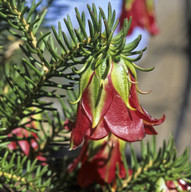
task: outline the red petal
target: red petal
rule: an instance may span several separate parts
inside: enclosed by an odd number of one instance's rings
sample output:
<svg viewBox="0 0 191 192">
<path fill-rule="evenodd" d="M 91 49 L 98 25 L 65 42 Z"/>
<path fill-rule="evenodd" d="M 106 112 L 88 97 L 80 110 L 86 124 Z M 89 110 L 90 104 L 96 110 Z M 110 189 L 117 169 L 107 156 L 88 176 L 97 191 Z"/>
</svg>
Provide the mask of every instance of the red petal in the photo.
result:
<svg viewBox="0 0 191 192">
<path fill-rule="evenodd" d="M 8 148 L 11 150 L 13 150 L 17 148 L 17 146 L 16 142 L 12 142 L 8 144 Z"/>
<path fill-rule="evenodd" d="M 91 123 L 87 116 L 86 115 L 81 105 L 81 101 L 78 106 L 78 109 L 76 122 L 75 126 L 72 130 L 71 137 L 71 141 L 73 148 L 74 149 L 78 147 L 82 142 L 86 133 L 87 130 L 91 127 Z"/>
<path fill-rule="evenodd" d="M 79 162 L 82 162 L 86 160 L 87 158 L 87 153 L 86 155 L 88 148 L 88 143 L 86 140 L 83 145 L 79 155 L 78 154 L 77 158 L 75 158 L 73 162 L 69 164 L 68 168 L 67 166 L 67 171 L 70 173 L 71 172 L 75 169 Z"/>
<path fill-rule="evenodd" d="M 79 161 L 83 164 L 79 172 L 78 177 L 78 184 L 82 187 L 87 187 L 92 184 L 94 183 L 98 183 L 102 186 L 105 182 L 110 183 L 114 181 L 116 177 L 116 173 L 117 165 L 118 163 L 119 171 L 119 176 L 124 178 L 126 175 L 124 166 L 121 157 L 121 152 L 119 148 L 119 142 L 117 138 L 113 143 L 112 141 L 112 146 L 108 145 L 108 143 L 104 141 L 101 146 L 102 147 L 98 150 L 94 156 L 88 159 L 87 158 L 86 153 L 85 155 L 83 151 L 80 153 L 80 161 L 78 158 L 78 163 Z M 82 146 L 84 150 L 84 146 L 87 147 L 87 145 L 91 143 L 86 141 L 85 145 Z M 93 142 L 95 141 L 90 141 Z M 86 149 L 85 150 L 87 153 Z"/>
<path fill-rule="evenodd" d="M 33 139 L 29 142 L 31 143 L 31 147 L 34 149 L 38 149 L 38 142 L 37 144 L 36 140 Z"/>
<path fill-rule="evenodd" d="M 30 151 L 30 145 L 27 141 L 23 140 L 22 141 L 18 141 L 18 143 L 20 147 L 24 153 L 24 154 L 28 156 Z"/>
<path fill-rule="evenodd" d="M 96 182 L 100 176 L 99 175 L 97 171 L 97 166 L 96 162 L 87 162 L 83 164 L 78 174 L 77 182 L 79 186 L 83 187 L 87 187 L 92 184 Z"/>
<path fill-rule="evenodd" d="M 153 15 L 149 15 L 149 19 L 148 17 L 150 25 L 149 28 L 149 30 L 152 36 L 153 35 L 157 35 L 159 33 L 159 29 L 157 23 L 156 25 L 155 19 Z"/>
<path fill-rule="evenodd" d="M 88 87 L 84 90 L 81 101 L 82 105 L 83 108 L 87 116 L 92 123 L 92 116 L 90 103 L 90 99 L 88 99 L 92 96 L 88 94 L 90 93 L 89 92 Z"/>
<path fill-rule="evenodd" d="M 164 122 L 165 118 L 165 115 L 162 116 L 162 118 L 158 119 L 152 117 L 147 113 L 145 109 L 140 106 L 141 108 L 141 112 L 138 108 L 136 111 L 136 114 L 142 119 L 144 120 L 144 124 L 157 125 L 159 125 Z M 132 104 L 131 103 L 132 107 L 136 107 Z"/>
<path fill-rule="evenodd" d="M 120 95 L 116 95 L 115 94 L 114 99 L 107 113 L 104 118 L 111 132 L 118 137 L 126 141 L 132 142 L 133 141 L 141 140 L 145 135 L 144 128 L 143 120 L 138 117 L 136 113 L 136 111 L 132 111 L 128 109 L 123 101 L 119 96 Z"/>
<path fill-rule="evenodd" d="M 123 22 L 125 18 L 128 18 L 132 17 L 132 22 L 129 31 L 128 35 L 130 35 L 136 26 L 137 27 L 146 28 L 150 33 L 150 34 L 154 35 L 158 33 L 158 27 L 155 21 L 155 18 L 154 7 L 148 8 L 147 4 L 146 6 L 146 1 L 142 0 L 134 0 L 131 7 L 128 10 L 125 1 L 124 2 L 122 6 L 122 11 L 120 17 L 120 29 L 122 26 Z"/>
<path fill-rule="evenodd" d="M 37 159 L 40 161 L 47 161 L 47 158 L 42 156 L 39 154 L 40 155 L 36 156 L 36 160 Z"/>
<path fill-rule="evenodd" d="M 103 186 L 104 182 L 99 173 L 98 170 L 103 168 L 104 165 L 107 160 L 107 158 L 103 152 L 105 148 L 106 144 L 104 141 L 103 146 L 102 144 L 101 148 L 93 157 L 89 162 L 85 153 L 87 152 L 88 144 L 90 143 L 86 142 L 85 142 L 83 146 L 82 150 L 80 154 L 80 161 L 82 162 L 82 166 L 79 171 L 77 183 L 82 187 L 87 187 L 92 184 L 96 182 Z"/>
<path fill-rule="evenodd" d="M 106 83 L 103 91 L 105 91 L 106 95 L 105 99 L 105 103 L 104 104 L 100 115 L 100 119 L 105 115 L 111 104 L 114 96 L 113 91 L 114 90 L 110 87 L 109 82 L 107 85 Z M 90 94 L 89 87 L 87 87 L 84 92 L 82 98 L 82 106 L 84 110 L 86 113 L 86 114 L 92 123 L 92 113 L 91 111 L 90 98 L 93 96 Z"/>
<path fill-rule="evenodd" d="M 35 139 L 38 140 L 38 135 L 36 133 L 32 132 L 30 132 Z"/>
<path fill-rule="evenodd" d="M 29 142 L 25 140 L 19 140 L 18 143 L 20 147 L 25 154 L 26 155 L 28 156 L 30 151 L 30 147 L 35 148 L 33 149 L 37 149 L 38 147 L 38 143 L 36 141 L 38 138 L 37 134 L 29 131 L 25 129 L 21 128 L 17 128 L 12 131 L 13 135 L 14 134 L 18 137 L 22 138 L 26 138 L 30 136 L 32 136 L 36 139 L 31 139 L 30 142 Z M 15 142 L 13 142 L 8 145 L 8 147 L 11 149 L 16 149 L 17 147 L 17 143 Z M 30 127 L 29 125 L 28 127 Z M 10 134 L 9 136 L 11 136 Z"/>
<path fill-rule="evenodd" d="M 175 189 L 176 187 L 174 183 L 174 181 L 166 181 L 166 185 L 168 188 L 169 189 Z"/>
<path fill-rule="evenodd" d="M 21 138 L 26 137 L 28 137 L 28 132 L 30 131 L 28 131 L 23 128 L 17 128 L 13 130 L 12 129 L 12 133 L 16 135 L 16 136 Z M 11 135 L 12 135 L 12 134 L 11 133 Z"/>
<path fill-rule="evenodd" d="M 116 175 L 116 171 L 117 165 L 119 168 L 119 176 L 121 177 L 125 177 L 124 173 L 125 171 L 125 167 L 124 169 L 123 163 L 121 159 L 121 155 L 119 147 L 119 141 L 115 142 L 113 147 L 109 149 L 112 151 L 109 151 L 106 149 L 102 154 L 103 157 L 105 153 L 105 151 L 108 151 L 107 155 L 106 157 L 105 155 L 105 160 L 100 168 L 101 169 L 98 169 L 100 175 L 104 180 L 106 183 L 110 183 L 115 179 Z"/>
<path fill-rule="evenodd" d="M 109 134 L 110 131 L 107 125 L 103 119 L 98 125 L 96 128 L 91 128 L 87 130 L 86 134 L 86 138 L 88 139 L 97 140 L 101 139 L 105 137 Z"/>
</svg>

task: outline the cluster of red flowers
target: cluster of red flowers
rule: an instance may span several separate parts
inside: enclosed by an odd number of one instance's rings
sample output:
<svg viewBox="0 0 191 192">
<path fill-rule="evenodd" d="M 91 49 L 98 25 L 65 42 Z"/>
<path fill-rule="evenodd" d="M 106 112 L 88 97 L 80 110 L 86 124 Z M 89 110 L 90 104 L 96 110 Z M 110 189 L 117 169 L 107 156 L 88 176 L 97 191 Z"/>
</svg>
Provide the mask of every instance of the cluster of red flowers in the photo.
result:
<svg viewBox="0 0 191 192">
<path fill-rule="evenodd" d="M 36 153 L 39 149 L 38 139 L 39 139 L 36 133 L 29 131 L 23 128 L 17 128 L 13 130 L 11 134 L 7 135 L 10 137 L 17 137 L 18 140 L 17 141 L 13 141 L 7 145 L 10 150 L 15 150 L 19 148 L 26 156 L 28 156 L 32 154 L 36 154 L 35 158 L 42 162 L 42 165 L 46 165 L 46 163 L 47 159 L 41 155 L 43 154 L 41 153 Z M 32 123 L 27 124 L 26 126 L 29 128 L 33 127 L 34 129 L 35 125 L 33 121 Z"/>
</svg>

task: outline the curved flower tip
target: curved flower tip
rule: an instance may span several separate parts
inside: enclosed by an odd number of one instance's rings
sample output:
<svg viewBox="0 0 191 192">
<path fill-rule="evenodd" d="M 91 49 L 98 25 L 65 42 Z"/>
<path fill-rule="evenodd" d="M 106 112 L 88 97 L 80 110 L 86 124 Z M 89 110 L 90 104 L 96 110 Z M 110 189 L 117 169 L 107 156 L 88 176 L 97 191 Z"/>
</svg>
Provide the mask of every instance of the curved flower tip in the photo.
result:
<svg viewBox="0 0 191 192">
<path fill-rule="evenodd" d="M 148 116 L 148 114 L 144 109 L 144 114 L 142 114 L 139 116 L 143 115 L 141 116 L 146 118 L 144 118 L 145 120 L 144 125 L 145 133 L 151 135 L 157 135 L 157 133 L 155 129 L 152 127 L 155 126 L 162 124 L 165 120 L 166 116 L 164 115 L 159 119 L 152 118 L 149 114 Z"/>
</svg>

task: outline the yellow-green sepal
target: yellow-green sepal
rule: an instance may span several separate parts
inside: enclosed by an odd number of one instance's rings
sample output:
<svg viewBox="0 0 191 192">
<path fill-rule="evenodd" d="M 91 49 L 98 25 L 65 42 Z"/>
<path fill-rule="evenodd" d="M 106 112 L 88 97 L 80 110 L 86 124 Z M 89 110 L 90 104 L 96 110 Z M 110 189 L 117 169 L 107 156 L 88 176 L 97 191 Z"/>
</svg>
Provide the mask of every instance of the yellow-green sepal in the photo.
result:
<svg viewBox="0 0 191 192">
<path fill-rule="evenodd" d="M 96 75 L 94 75 L 88 88 L 90 102 L 90 106 L 92 115 L 92 128 L 95 128 L 98 124 L 100 120 L 103 107 L 104 107 L 107 93 L 106 92 L 104 88 L 107 83 L 108 83 L 108 79 L 106 79 L 103 81 L 101 86 L 100 87 L 100 82 Z"/>
<path fill-rule="evenodd" d="M 75 104 L 79 102 L 85 89 L 88 85 L 91 79 L 92 74 L 93 76 L 94 71 L 92 70 L 90 64 L 87 69 L 81 74 L 79 85 L 79 95 L 77 100 L 72 102 L 71 103 L 71 104 Z"/>
<path fill-rule="evenodd" d="M 128 79 L 128 72 L 123 60 L 122 59 L 117 63 L 113 62 L 113 67 L 111 73 L 111 78 L 113 86 L 117 92 L 121 97 L 124 102 L 129 109 L 133 110 L 135 109 L 131 107 L 129 103 L 130 85 L 131 85 Z"/>
<path fill-rule="evenodd" d="M 111 67 L 111 57 L 109 56 L 105 57 L 107 58 L 102 59 L 102 62 L 96 67 L 95 72 L 95 73 L 98 78 L 100 82 L 100 86 L 106 78 L 107 78 L 109 73 L 110 73 Z"/>
</svg>

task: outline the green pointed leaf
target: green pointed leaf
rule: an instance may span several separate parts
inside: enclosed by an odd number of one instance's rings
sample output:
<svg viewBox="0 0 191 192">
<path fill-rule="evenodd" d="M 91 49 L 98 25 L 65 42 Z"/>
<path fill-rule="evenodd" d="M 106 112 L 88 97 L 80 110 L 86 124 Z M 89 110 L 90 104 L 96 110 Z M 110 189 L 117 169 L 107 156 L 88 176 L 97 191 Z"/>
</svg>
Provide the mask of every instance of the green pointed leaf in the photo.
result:
<svg viewBox="0 0 191 192">
<path fill-rule="evenodd" d="M 121 52 L 125 55 L 127 53 L 128 53 L 135 49 L 138 45 L 141 40 L 142 36 L 140 34 L 133 42 L 126 44 L 123 51 Z"/>
</svg>

